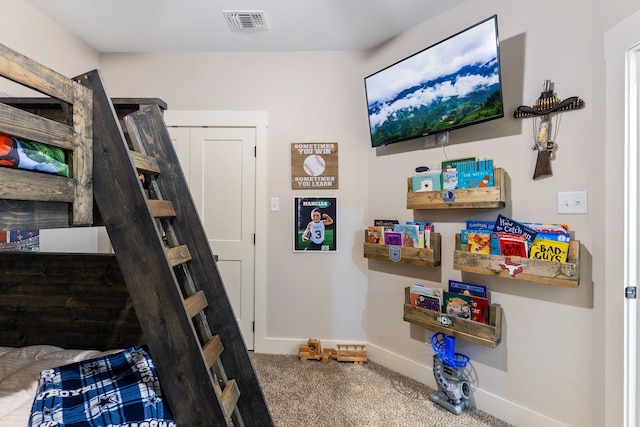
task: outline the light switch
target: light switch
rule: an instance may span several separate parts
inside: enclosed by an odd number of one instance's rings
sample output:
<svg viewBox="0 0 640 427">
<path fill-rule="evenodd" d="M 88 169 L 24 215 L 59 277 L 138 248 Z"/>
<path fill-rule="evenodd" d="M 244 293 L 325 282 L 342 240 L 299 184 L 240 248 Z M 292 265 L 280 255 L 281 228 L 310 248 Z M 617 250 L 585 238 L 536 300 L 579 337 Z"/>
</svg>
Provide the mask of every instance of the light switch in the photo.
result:
<svg viewBox="0 0 640 427">
<path fill-rule="evenodd" d="M 557 192 L 557 213 L 562 214 L 584 214 L 588 213 L 587 206 L 588 206 L 587 193 L 586 191 L 579 191 L 575 192 Z"/>
<path fill-rule="evenodd" d="M 271 200 L 271 210 L 272 212 L 276 212 L 280 210 L 280 207 L 279 198 L 275 197 L 272 197 Z"/>
</svg>

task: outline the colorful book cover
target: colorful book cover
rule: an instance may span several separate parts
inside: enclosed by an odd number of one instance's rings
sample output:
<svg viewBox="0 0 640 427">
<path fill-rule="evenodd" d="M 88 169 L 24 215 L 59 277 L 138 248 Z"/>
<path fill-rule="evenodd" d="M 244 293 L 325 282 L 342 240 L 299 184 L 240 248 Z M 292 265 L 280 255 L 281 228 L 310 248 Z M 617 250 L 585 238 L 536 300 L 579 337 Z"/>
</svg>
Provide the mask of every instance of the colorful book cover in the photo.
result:
<svg viewBox="0 0 640 427">
<path fill-rule="evenodd" d="M 472 310 L 473 300 L 471 296 L 467 296 L 446 291 L 443 294 L 443 312 L 451 316 L 457 317 L 469 320 L 472 320 Z"/>
<path fill-rule="evenodd" d="M 527 226 L 501 214 L 499 214 L 494 226 L 494 232 L 502 232 L 512 234 L 521 235 L 525 236 L 526 240 L 530 243 L 532 243 L 536 237 L 537 231 Z"/>
<path fill-rule="evenodd" d="M 417 225 L 421 228 L 419 229 L 422 230 L 434 231 L 434 226 L 432 222 L 420 221 L 407 221 L 406 224 Z"/>
<path fill-rule="evenodd" d="M 400 221 L 391 219 L 392 220 L 386 219 L 375 219 L 374 222 L 374 226 L 379 226 L 384 227 L 385 230 L 393 231 L 394 225 L 400 223 L 398 222 Z"/>
<path fill-rule="evenodd" d="M 488 159 L 486 160 L 482 160 L 458 163 L 456 167 L 459 189 L 470 188 L 477 188 L 494 187 L 494 175 L 493 160 Z"/>
<path fill-rule="evenodd" d="M 500 255 L 514 257 L 518 257 L 527 258 L 528 250 L 528 244 L 524 236 L 505 233 L 497 233 L 499 241 L 500 249 Z"/>
<path fill-rule="evenodd" d="M 411 305 L 427 309 L 438 312 L 441 312 L 441 300 L 434 296 L 419 294 L 410 293 L 410 299 Z"/>
<path fill-rule="evenodd" d="M 568 250 L 569 248 L 569 241 L 548 240 L 540 238 L 536 238 L 532 244 L 530 249 L 529 258 L 538 260 L 563 263 L 567 261 Z"/>
<path fill-rule="evenodd" d="M 410 293 L 420 294 L 423 295 L 432 296 L 438 298 L 442 304 L 442 300 L 443 290 L 438 287 L 428 287 L 420 284 L 416 284 L 410 287 Z"/>
<path fill-rule="evenodd" d="M 458 188 L 458 183 L 457 172 L 454 168 L 449 170 L 444 170 L 442 173 L 442 189 L 447 190 L 454 190 Z"/>
<path fill-rule="evenodd" d="M 434 171 L 430 172 L 427 172 L 423 174 L 412 176 L 412 191 L 416 192 L 425 191 L 435 191 L 442 190 L 442 175 L 440 171 Z"/>
<path fill-rule="evenodd" d="M 469 296 L 476 296 L 480 297 L 487 298 L 488 294 L 487 287 L 483 285 L 479 285 L 460 281 L 454 280 L 448 280 L 448 291 L 454 293 L 461 294 Z"/>
<path fill-rule="evenodd" d="M 473 230 L 481 230 L 492 231 L 495 225 L 495 221 L 485 221 L 467 220 L 466 223 L 466 229 Z"/>
<path fill-rule="evenodd" d="M 456 169 L 458 164 L 461 163 L 476 161 L 478 160 L 476 156 L 472 156 L 474 157 L 469 157 L 453 159 L 446 160 L 441 162 L 441 167 L 442 171 L 444 171 L 448 169 Z"/>
<path fill-rule="evenodd" d="M 418 225 L 412 224 L 395 224 L 394 227 L 394 232 L 402 233 L 402 246 L 407 247 L 412 247 L 417 248 L 424 247 L 424 237 L 423 238 L 423 245 L 420 247 L 420 229 Z"/>
<path fill-rule="evenodd" d="M 384 228 L 380 226 L 368 226 L 367 231 L 367 239 L 368 243 L 379 244 L 384 244 Z"/>
<path fill-rule="evenodd" d="M 394 246 L 402 246 L 402 233 L 398 232 L 390 231 L 386 231 L 385 229 L 384 236 L 384 241 L 385 245 Z"/>
<path fill-rule="evenodd" d="M 468 247 L 468 251 L 472 253 L 479 253 L 490 254 L 491 248 L 491 233 L 486 231 L 477 231 L 473 230 L 467 234 Z"/>
<path fill-rule="evenodd" d="M 489 299 L 480 297 L 472 296 L 472 320 L 485 324 L 489 324 Z"/>
</svg>

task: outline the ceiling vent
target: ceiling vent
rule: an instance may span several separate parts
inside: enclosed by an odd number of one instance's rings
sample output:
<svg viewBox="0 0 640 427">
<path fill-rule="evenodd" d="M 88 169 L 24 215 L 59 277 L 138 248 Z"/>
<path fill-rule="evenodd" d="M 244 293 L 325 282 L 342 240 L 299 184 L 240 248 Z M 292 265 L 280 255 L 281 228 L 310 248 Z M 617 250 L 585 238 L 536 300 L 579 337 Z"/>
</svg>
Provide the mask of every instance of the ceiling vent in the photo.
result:
<svg viewBox="0 0 640 427">
<path fill-rule="evenodd" d="M 266 31 L 268 30 L 264 12 L 260 11 L 222 11 L 231 30 L 237 32 L 245 32 Z"/>
</svg>

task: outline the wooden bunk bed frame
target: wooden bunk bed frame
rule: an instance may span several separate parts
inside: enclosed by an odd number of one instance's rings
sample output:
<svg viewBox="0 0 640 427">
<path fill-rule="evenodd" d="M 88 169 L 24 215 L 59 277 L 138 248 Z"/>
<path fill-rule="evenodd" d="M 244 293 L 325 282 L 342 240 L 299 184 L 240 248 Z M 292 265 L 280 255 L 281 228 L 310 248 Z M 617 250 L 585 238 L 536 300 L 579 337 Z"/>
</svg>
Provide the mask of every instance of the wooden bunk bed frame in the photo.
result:
<svg viewBox="0 0 640 427">
<path fill-rule="evenodd" d="M 271 426 L 273 422 L 188 188 L 162 117 L 160 102 L 145 106 L 138 100 L 119 100 L 122 107 L 136 112 L 118 116 L 97 69 L 70 80 L 0 44 L 0 75 L 38 91 L 49 97 L 36 101 L 0 98 L 0 131 L 14 136 L 59 146 L 72 151 L 73 178 L 62 180 L 40 173 L 0 168 L 0 229 L 54 228 L 98 224 L 106 226 L 115 255 L 45 254 L 0 254 L 0 265 L 9 276 L 0 280 L 1 289 L 16 305 L 0 305 L 0 322 L 5 322 L 1 345 L 51 344 L 45 331 L 47 327 L 66 330 L 54 345 L 83 348 L 94 343 L 87 335 L 102 337 L 100 350 L 142 343 L 148 344 L 169 405 L 178 426 L 240 425 Z M 57 298 L 30 299 L 28 291 L 42 292 L 51 283 L 59 284 Z M 54 319 L 43 319 L 27 305 L 36 301 Z M 78 270 L 91 279 L 86 286 L 73 283 Z M 37 333 L 27 332 L 31 327 L 46 328 Z M 78 320 L 83 312 L 89 320 Z M 65 326 L 65 314 L 71 314 Z M 128 292 L 122 292 L 123 281 Z M 64 299 L 66 288 L 71 293 Z"/>
</svg>

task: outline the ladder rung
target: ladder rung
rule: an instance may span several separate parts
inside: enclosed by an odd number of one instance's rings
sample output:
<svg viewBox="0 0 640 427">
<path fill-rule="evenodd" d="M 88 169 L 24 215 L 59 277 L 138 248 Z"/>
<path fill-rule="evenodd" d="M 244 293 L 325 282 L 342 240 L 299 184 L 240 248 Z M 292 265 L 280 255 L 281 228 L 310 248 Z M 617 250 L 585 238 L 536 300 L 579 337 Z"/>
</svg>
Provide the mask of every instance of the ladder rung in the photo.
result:
<svg viewBox="0 0 640 427">
<path fill-rule="evenodd" d="M 239 389 L 235 380 L 231 378 L 227 383 L 222 393 L 221 397 L 221 401 L 224 412 L 227 419 L 229 419 L 233 413 L 240 395 Z"/>
<path fill-rule="evenodd" d="M 167 200 L 149 200 L 150 209 L 152 213 L 155 218 L 160 218 L 175 217 L 176 215 L 171 202 Z"/>
<path fill-rule="evenodd" d="M 193 318 L 196 314 L 205 309 L 208 305 L 204 291 L 200 290 L 184 300 L 187 313 L 189 318 Z"/>
<path fill-rule="evenodd" d="M 169 249 L 165 252 L 172 266 L 173 267 L 191 260 L 191 256 L 188 249 L 187 245 L 181 245 Z"/>
<path fill-rule="evenodd" d="M 136 151 L 130 151 L 130 155 L 133 162 L 137 170 L 145 173 L 156 174 L 160 173 L 159 167 L 155 158 L 141 153 Z"/>
<path fill-rule="evenodd" d="M 204 357 L 208 367 L 211 368 L 215 362 L 222 353 L 224 351 L 224 347 L 220 338 L 219 335 L 214 335 L 203 347 L 203 351 Z"/>
</svg>

